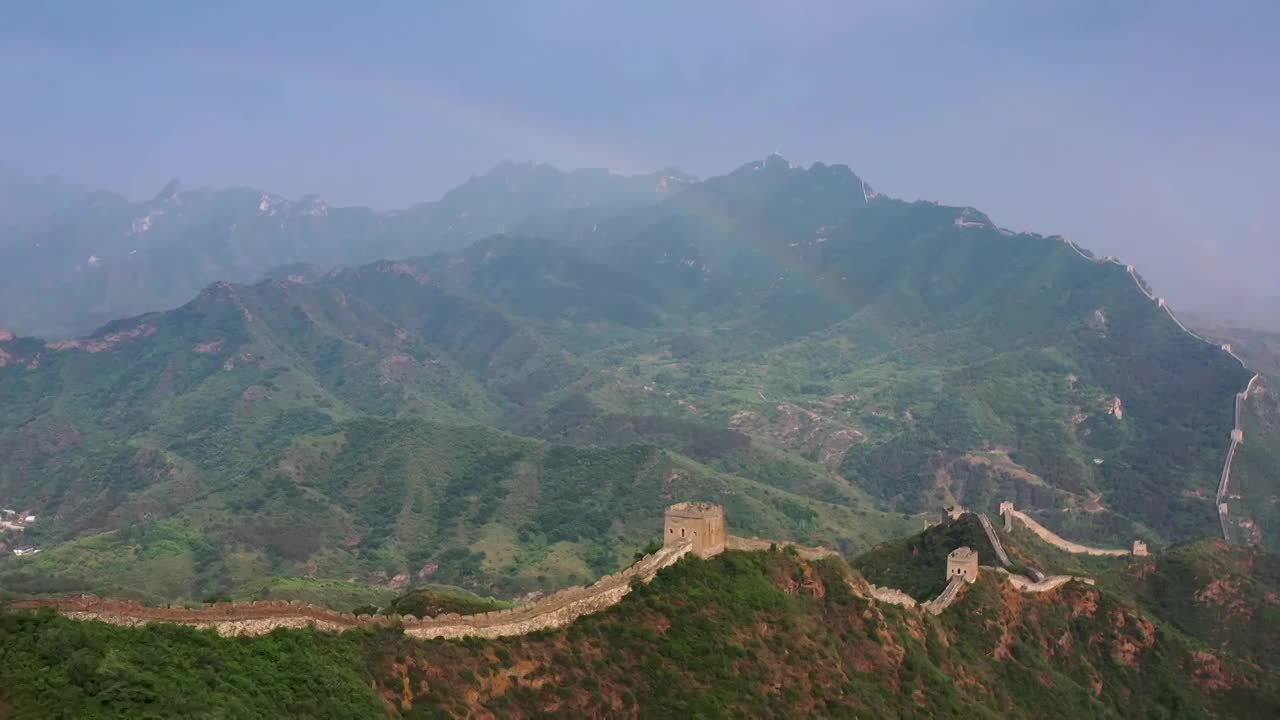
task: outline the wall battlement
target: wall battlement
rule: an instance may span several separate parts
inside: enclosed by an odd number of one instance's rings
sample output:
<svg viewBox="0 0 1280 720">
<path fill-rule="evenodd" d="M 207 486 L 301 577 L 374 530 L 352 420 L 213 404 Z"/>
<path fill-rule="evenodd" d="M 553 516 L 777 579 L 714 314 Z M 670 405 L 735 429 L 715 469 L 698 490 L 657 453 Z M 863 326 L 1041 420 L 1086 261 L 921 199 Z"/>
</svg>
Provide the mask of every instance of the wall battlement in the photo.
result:
<svg viewBox="0 0 1280 720">
<path fill-rule="evenodd" d="M 685 502 L 670 506 L 665 512 L 663 538 L 664 545 L 685 542 L 692 543 L 692 552 L 700 557 L 709 558 L 725 550 L 726 537 L 723 507 L 708 503 Z"/>
<path fill-rule="evenodd" d="M 979 561 L 977 552 L 966 546 L 962 546 L 950 552 L 947 558 L 946 574 L 949 581 L 959 577 L 968 583 L 976 582 L 979 571 Z"/>
<path fill-rule="evenodd" d="M 1131 550 L 1117 549 L 1106 549 L 1088 546 L 1066 540 L 1042 525 L 1025 513 L 1014 509 L 1013 504 L 1007 501 L 1000 504 L 1000 511 L 1005 516 L 1006 528 L 1011 528 L 1011 518 L 1015 518 L 1020 521 L 1043 541 L 1069 553 L 1097 556 L 1126 556 L 1131 554 Z"/>
<path fill-rule="evenodd" d="M 356 615 L 294 601 L 274 600 L 216 604 L 197 607 L 149 607 L 136 602 L 86 594 L 13 602 L 12 607 L 19 609 L 50 607 L 74 619 L 94 619 L 112 624 L 133 626 L 156 622 L 167 622 L 214 629 L 221 635 L 258 635 L 279 628 L 315 628 L 336 632 L 365 627 L 401 624 L 406 634 L 421 639 L 475 637 L 495 638 L 563 627 L 579 617 L 609 608 L 630 592 L 633 581 L 648 582 L 659 572 L 692 552 L 706 558 L 722 552 L 727 544 L 736 549 L 757 550 L 785 544 L 758 538 L 738 538 L 725 535 L 723 507 L 704 503 L 679 503 L 668 510 L 664 522 L 664 546 L 620 572 L 604 576 L 590 586 L 576 586 L 563 589 L 528 605 L 471 615 L 450 613 L 428 618 L 394 615 L 384 616 Z M 797 546 L 798 555 L 812 560 L 836 554 L 828 549 Z"/>
</svg>

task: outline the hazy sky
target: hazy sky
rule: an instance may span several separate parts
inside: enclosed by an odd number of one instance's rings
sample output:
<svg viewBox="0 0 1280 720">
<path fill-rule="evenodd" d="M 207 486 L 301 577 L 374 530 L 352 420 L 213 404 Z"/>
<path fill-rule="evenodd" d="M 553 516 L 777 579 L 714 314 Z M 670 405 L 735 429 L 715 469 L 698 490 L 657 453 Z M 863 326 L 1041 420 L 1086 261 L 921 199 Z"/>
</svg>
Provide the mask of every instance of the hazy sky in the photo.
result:
<svg viewBox="0 0 1280 720">
<path fill-rule="evenodd" d="M 0 0 L 0 162 L 32 174 L 55 173 L 137 198 L 149 196 L 175 175 L 190 185 L 251 185 L 294 196 L 314 191 L 337 203 L 393 207 L 428 198 L 505 158 L 643 172 L 672 164 L 699 175 L 717 174 L 776 150 L 795 162 L 843 162 L 889 195 L 977 206 L 1003 226 L 1068 235 L 1086 247 L 1131 259 L 1164 294 L 1187 303 L 1239 293 L 1280 296 L 1280 48 L 1280 2 L 1013 1 L 673 2 L 343 2 L 23 2 Z"/>
</svg>

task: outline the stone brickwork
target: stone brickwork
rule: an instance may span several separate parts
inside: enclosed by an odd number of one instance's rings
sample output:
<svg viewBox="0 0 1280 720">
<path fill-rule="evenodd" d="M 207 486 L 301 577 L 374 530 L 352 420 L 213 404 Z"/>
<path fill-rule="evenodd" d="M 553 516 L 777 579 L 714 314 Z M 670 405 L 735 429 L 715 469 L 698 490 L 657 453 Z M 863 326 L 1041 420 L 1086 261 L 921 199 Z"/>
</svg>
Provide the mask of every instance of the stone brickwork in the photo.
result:
<svg viewBox="0 0 1280 720">
<path fill-rule="evenodd" d="M 1010 561 L 1001 541 L 988 517 L 983 513 L 978 513 L 977 516 L 998 559 L 1002 566 L 1008 566 Z"/>
<path fill-rule="evenodd" d="M 1032 593 L 1041 593 L 1053 590 L 1073 580 L 1078 580 L 1090 585 L 1094 584 L 1094 579 L 1065 575 L 1046 576 L 1037 581 L 1033 581 L 1021 575 L 1010 573 L 1002 568 L 994 568 L 999 572 L 1016 588 L 1023 592 Z"/>
<path fill-rule="evenodd" d="M 868 584 L 869 591 L 872 598 L 878 601 L 896 605 L 908 608 L 914 608 L 918 604 L 916 600 L 899 589 L 886 587 L 877 586 L 873 584 Z"/>
<path fill-rule="evenodd" d="M 959 577 L 969 584 L 977 581 L 979 570 L 978 552 L 966 546 L 962 546 L 950 552 L 947 558 L 946 574 L 949 580 Z"/>
<path fill-rule="evenodd" d="M 799 557 L 809 561 L 838 556 L 836 552 L 827 548 L 803 546 L 792 543 L 780 543 L 776 541 L 754 537 L 748 538 L 730 535 L 726 538 L 725 548 L 731 550 L 754 551 L 766 551 L 773 547 L 794 549 Z"/>
<path fill-rule="evenodd" d="M 663 537 L 664 545 L 688 542 L 693 546 L 692 552 L 700 557 L 709 558 L 725 550 L 726 535 L 723 508 L 716 504 L 687 502 L 670 506 L 665 513 Z"/>
<path fill-rule="evenodd" d="M 934 615 L 939 615 L 947 608 L 957 600 L 962 589 L 968 585 L 970 581 L 966 581 L 964 577 L 958 575 L 952 577 L 945 588 L 938 597 L 922 604 L 921 608 Z"/>
<path fill-rule="evenodd" d="M 580 617 L 609 608 L 629 593 L 633 581 L 648 582 L 660 571 L 691 552 L 708 558 L 723 551 L 727 545 L 742 550 L 766 550 L 777 542 L 763 539 L 730 537 L 725 534 L 723 508 L 705 503 L 682 503 L 669 508 L 664 523 L 664 546 L 621 572 L 603 577 L 590 586 L 566 588 L 526 606 L 472 615 L 445 614 L 434 618 L 353 615 L 293 601 L 264 601 L 218 604 L 192 608 L 148 607 L 135 602 L 83 595 L 15 602 L 13 608 L 51 607 L 75 619 L 94 619 L 113 624 L 133 626 L 154 622 L 169 622 L 216 630 L 221 635 L 261 635 L 277 628 L 313 627 L 336 632 L 362 627 L 401 623 L 406 634 L 418 638 L 502 637 L 562 627 Z M 794 545 L 799 556 L 811 560 L 836 555 L 832 550 Z"/>
<path fill-rule="evenodd" d="M 94 619 L 117 625 L 134 626 L 155 622 L 168 622 L 213 629 L 226 636 L 263 634 L 278 628 L 299 628 L 308 627 L 337 632 L 354 628 L 401 623 L 407 635 L 423 639 L 473 636 L 493 638 L 561 627 L 584 615 L 607 609 L 629 593 L 633 578 L 647 583 L 660 569 L 670 566 L 692 550 L 692 543 L 684 542 L 665 547 L 617 574 L 606 576 L 589 587 L 572 587 L 550 595 L 532 604 L 511 609 L 471 615 L 448 614 L 424 619 L 396 616 L 357 616 L 294 601 L 261 601 L 212 605 L 195 608 L 147 607 L 135 602 L 81 595 L 15 602 L 13 608 L 52 607 L 74 619 Z"/>
<path fill-rule="evenodd" d="M 1009 527 L 1009 518 L 1016 518 L 1043 541 L 1069 553 L 1097 556 L 1126 556 L 1130 554 L 1130 550 L 1118 549 L 1106 549 L 1087 546 L 1065 540 L 1023 512 L 1013 509 L 1012 503 L 1004 502 L 1000 507 L 1006 518 L 1006 527 Z"/>
</svg>

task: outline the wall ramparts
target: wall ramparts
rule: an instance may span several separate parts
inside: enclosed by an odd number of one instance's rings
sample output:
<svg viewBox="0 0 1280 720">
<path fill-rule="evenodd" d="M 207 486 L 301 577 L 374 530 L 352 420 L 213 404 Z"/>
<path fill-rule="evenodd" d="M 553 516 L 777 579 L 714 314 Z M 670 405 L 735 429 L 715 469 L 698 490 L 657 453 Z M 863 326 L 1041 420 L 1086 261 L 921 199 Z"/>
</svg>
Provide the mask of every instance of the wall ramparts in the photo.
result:
<svg viewBox="0 0 1280 720">
<path fill-rule="evenodd" d="M 692 549 L 692 544 L 665 547 L 645 557 L 624 571 L 604 577 L 591 586 L 566 588 L 526 606 L 472 615 L 447 614 L 432 618 L 389 616 L 357 616 L 294 601 L 260 601 L 218 604 L 192 608 L 150 607 L 131 601 L 103 598 L 91 594 L 14 602 L 15 609 L 51 607 L 74 619 L 95 619 L 113 624 L 132 626 L 158 621 L 210 628 L 223 635 L 257 635 L 279 628 L 313 627 L 338 632 L 363 627 L 402 624 L 407 635 L 423 638 L 455 638 L 467 636 L 498 637 L 560 627 L 583 615 L 600 611 L 615 604 L 628 593 L 633 577 L 648 583 L 660 569 L 672 565 Z"/>
<path fill-rule="evenodd" d="M 870 595 L 875 600 L 908 608 L 915 608 L 918 604 L 916 600 L 901 590 L 894 588 L 877 586 L 869 583 L 868 586 Z"/>
<path fill-rule="evenodd" d="M 947 585 L 937 598 L 921 604 L 921 608 L 934 615 L 939 615 L 957 600 L 962 589 L 969 584 L 963 577 L 955 576 L 949 580 Z"/>
<path fill-rule="evenodd" d="M 749 538 L 730 535 L 726 538 L 725 549 L 748 551 L 766 551 L 775 546 L 779 548 L 789 547 L 794 549 L 799 557 L 809 561 L 838 556 L 836 552 L 827 548 L 804 546 L 793 543 L 788 543 L 754 537 Z"/>
<path fill-rule="evenodd" d="M 1058 548 L 1074 554 L 1085 554 L 1095 556 L 1125 556 L 1130 554 L 1130 550 L 1118 549 L 1104 549 L 1083 545 L 1066 540 L 1062 538 L 1023 512 L 1016 510 L 1011 510 L 1006 514 L 1017 519 L 1045 542 Z"/>
<path fill-rule="evenodd" d="M 978 518 L 1002 566 L 1008 566 L 1010 561 L 1001 541 L 985 513 L 978 513 Z"/>
<path fill-rule="evenodd" d="M 1246 387 L 1245 392 L 1237 394 L 1235 405 L 1235 422 L 1217 493 L 1217 503 L 1224 539 L 1230 542 L 1230 524 L 1225 501 L 1228 491 L 1231 467 L 1237 447 L 1242 438 L 1242 406 L 1259 375 L 1255 374 Z M 1100 263 L 1108 262 L 1123 266 L 1137 287 L 1148 299 L 1153 300 L 1184 333 L 1207 344 L 1213 344 L 1188 328 L 1180 321 L 1166 303 L 1164 298 L 1157 297 L 1138 274 L 1133 265 L 1124 265 L 1116 258 L 1097 258 L 1086 252 L 1070 240 L 1064 237 L 1058 238 L 1083 258 L 1091 262 Z M 1229 355 L 1244 368 L 1248 369 L 1247 365 L 1233 350 L 1230 344 L 1219 345 L 1221 350 Z"/>
</svg>

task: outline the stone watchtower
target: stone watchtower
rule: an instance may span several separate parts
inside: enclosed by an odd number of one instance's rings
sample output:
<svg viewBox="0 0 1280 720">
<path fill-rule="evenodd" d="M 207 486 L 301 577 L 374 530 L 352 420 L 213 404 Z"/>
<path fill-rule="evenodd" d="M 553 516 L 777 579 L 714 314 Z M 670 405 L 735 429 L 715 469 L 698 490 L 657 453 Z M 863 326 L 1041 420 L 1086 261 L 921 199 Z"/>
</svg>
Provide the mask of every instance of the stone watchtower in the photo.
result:
<svg viewBox="0 0 1280 720">
<path fill-rule="evenodd" d="M 1140 540 L 1134 540 L 1132 548 L 1132 556 L 1148 556 L 1149 552 L 1146 543 Z"/>
<path fill-rule="evenodd" d="M 696 502 L 685 502 L 670 506 L 665 512 L 663 537 L 665 546 L 674 545 L 684 541 L 692 542 L 693 553 L 706 559 L 724 551 L 726 538 L 723 507 L 715 504 Z"/>
<path fill-rule="evenodd" d="M 957 576 L 962 577 L 967 583 L 973 583 L 977 581 L 979 570 L 978 553 L 965 545 L 952 551 L 947 558 L 947 575 L 948 581 Z"/>
<path fill-rule="evenodd" d="M 1012 532 L 1012 513 L 1014 510 L 1014 504 L 1010 501 L 1002 501 L 999 506 L 999 514 L 1004 518 L 1004 528 L 1006 532 Z"/>
</svg>

